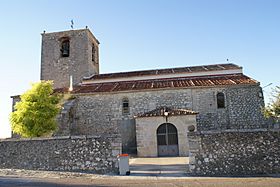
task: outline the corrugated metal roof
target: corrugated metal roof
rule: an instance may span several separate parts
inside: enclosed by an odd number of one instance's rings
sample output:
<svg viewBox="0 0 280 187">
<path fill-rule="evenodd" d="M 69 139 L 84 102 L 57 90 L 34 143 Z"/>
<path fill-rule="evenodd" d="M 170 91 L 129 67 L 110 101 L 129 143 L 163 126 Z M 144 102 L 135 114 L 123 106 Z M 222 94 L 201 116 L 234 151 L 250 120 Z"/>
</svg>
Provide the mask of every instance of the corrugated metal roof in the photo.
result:
<svg viewBox="0 0 280 187">
<path fill-rule="evenodd" d="M 112 82 L 96 83 L 80 85 L 74 87 L 73 93 L 90 93 L 109 92 L 128 91 L 145 90 L 149 90 L 167 88 L 178 88 L 197 87 L 201 87 L 218 86 L 222 85 L 226 86 L 231 85 L 241 85 L 254 84 L 258 84 L 258 82 L 251 78 L 242 74 L 234 74 L 228 75 L 229 74 L 225 75 L 208 76 L 192 77 L 182 77 L 178 78 L 158 79 L 144 80 L 126 81 Z M 67 88 L 62 88 L 60 89 L 56 89 L 56 92 L 67 92 Z"/>
<path fill-rule="evenodd" d="M 174 74 L 180 73 L 184 73 L 203 72 L 215 71 L 224 70 L 241 69 L 243 68 L 233 63 L 229 63 L 227 64 L 222 64 L 208 65 L 198 66 L 182 67 L 178 68 L 160 69 L 151 70 L 137 71 L 124 72 L 114 73 L 102 74 L 94 75 L 90 77 L 86 78 L 83 79 L 85 80 L 94 80 L 105 79 L 133 77 L 141 76 L 154 75 Z"/>
</svg>

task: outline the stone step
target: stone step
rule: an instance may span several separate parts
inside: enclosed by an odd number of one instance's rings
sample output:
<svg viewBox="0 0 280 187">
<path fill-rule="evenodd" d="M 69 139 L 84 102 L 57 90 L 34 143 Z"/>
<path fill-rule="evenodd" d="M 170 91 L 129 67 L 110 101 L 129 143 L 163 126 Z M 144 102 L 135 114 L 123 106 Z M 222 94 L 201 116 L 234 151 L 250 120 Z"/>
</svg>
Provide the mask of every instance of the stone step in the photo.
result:
<svg viewBox="0 0 280 187">
<path fill-rule="evenodd" d="M 161 157 L 159 158 L 134 158 L 130 159 L 130 172 L 132 176 L 149 176 L 168 177 L 183 177 L 187 176 L 188 170 L 188 157 Z"/>
</svg>

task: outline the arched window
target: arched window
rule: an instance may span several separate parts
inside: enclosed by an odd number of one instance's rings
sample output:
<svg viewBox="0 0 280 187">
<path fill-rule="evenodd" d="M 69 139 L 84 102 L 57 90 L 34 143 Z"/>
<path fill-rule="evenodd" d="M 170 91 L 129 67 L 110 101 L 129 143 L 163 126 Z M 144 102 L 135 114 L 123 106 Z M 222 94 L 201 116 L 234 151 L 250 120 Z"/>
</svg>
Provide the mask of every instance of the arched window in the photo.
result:
<svg viewBox="0 0 280 187">
<path fill-rule="evenodd" d="M 69 57 L 70 53 L 70 42 L 68 38 L 64 38 L 61 43 L 61 57 Z"/>
<path fill-rule="evenodd" d="M 128 98 L 123 98 L 122 103 L 122 110 L 123 114 L 129 114 L 129 102 Z"/>
<path fill-rule="evenodd" d="M 225 98 L 224 93 L 220 92 L 218 93 L 217 94 L 217 108 L 225 108 Z"/>
</svg>

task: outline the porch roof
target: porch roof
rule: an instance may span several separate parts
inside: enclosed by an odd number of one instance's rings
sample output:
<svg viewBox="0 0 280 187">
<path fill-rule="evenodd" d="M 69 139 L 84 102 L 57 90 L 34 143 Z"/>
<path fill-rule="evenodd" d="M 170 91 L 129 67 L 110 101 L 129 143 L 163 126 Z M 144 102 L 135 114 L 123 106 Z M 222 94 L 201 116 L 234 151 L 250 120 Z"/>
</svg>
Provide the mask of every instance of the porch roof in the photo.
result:
<svg viewBox="0 0 280 187">
<path fill-rule="evenodd" d="M 165 116 L 169 116 L 186 115 L 195 115 L 199 113 L 188 109 L 182 109 L 167 107 L 159 107 L 155 109 L 144 113 L 137 114 L 135 117 L 135 118 L 144 117 L 148 117 Z"/>
</svg>

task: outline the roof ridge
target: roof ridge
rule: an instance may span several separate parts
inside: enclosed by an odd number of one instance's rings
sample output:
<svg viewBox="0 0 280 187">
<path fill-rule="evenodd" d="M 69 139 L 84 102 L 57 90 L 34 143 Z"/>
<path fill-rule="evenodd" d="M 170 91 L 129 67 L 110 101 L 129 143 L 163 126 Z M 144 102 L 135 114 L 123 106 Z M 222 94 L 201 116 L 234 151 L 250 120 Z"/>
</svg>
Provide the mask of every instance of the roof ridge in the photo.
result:
<svg viewBox="0 0 280 187">
<path fill-rule="evenodd" d="M 125 83 L 134 82 L 148 82 L 153 81 L 155 82 L 160 81 L 164 81 L 169 80 L 167 81 L 178 80 L 184 80 L 189 79 L 187 80 L 196 79 L 202 78 L 203 79 L 208 78 L 223 77 L 242 76 L 240 75 L 245 76 L 248 78 L 251 78 L 241 73 L 236 73 L 234 74 L 224 74 L 210 75 L 192 76 L 173 77 L 169 78 L 161 78 L 153 79 L 135 80 L 117 81 L 108 82 L 92 83 L 80 84 L 83 86 L 94 84 L 101 84 L 121 82 Z"/>
<path fill-rule="evenodd" d="M 199 68 L 204 69 L 200 71 L 204 71 L 206 72 L 210 71 L 213 71 L 233 69 L 242 69 L 242 67 L 237 65 L 238 64 L 230 63 L 225 63 L 221 64 L 216 64 L 204 65 L 186 66 L 182 67 L 166 68 L 152 69 L 142 70 L 128 71 L 109 73 L 105 73 L 93 75 L 86 77 L 84 77 L 84 80 L 89 80 L 95 77 L 100 77 L 116 75 L 129 74 L 146 73 L 150 72 L 152 74 L 144 74 L 147 75 L 155 75 L 166 74 L 170 74 L 183 73 L 181 72 L 183 71 L 177 72 L 175 71 L 182 70 L 186 70 L 184 71 L 183 72 L 190 72 L 188 73 L 194 72 L 198 72 L 197 70 L 195 71 L 190 70 L 192 69 Z M 133 75 L 136 76 L 141 76 L 139 75 Z M 225 67 L 223 66 L 227 66 L 227 68 Z M 108 78 L 112 78 L 114 77 L 110 77 Z"/>
</svg>

